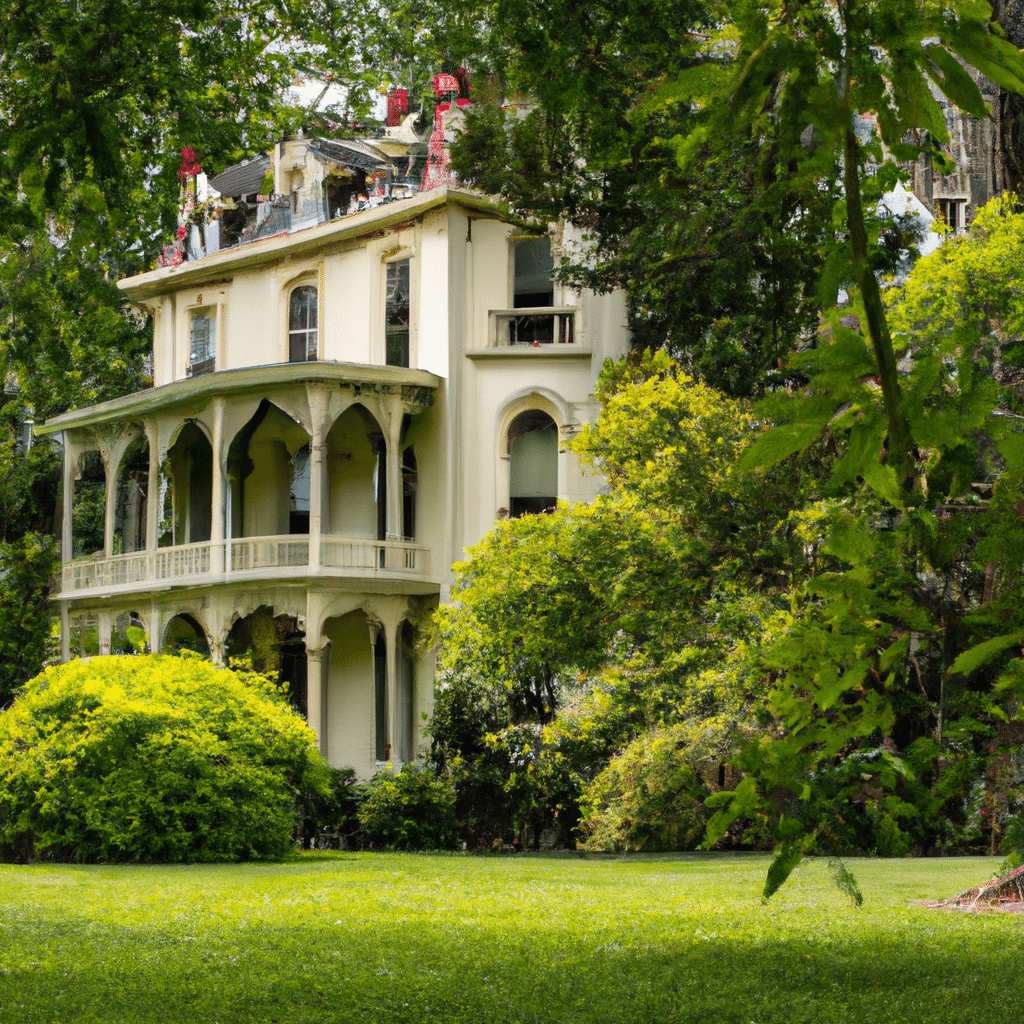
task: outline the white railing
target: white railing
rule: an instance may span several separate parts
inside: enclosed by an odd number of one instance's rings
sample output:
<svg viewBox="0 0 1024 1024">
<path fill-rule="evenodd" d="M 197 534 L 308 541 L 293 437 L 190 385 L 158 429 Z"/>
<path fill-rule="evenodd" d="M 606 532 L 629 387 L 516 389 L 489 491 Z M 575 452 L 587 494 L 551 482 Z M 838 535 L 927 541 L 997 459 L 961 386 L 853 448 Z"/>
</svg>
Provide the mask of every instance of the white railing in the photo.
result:
<svg viewBox="0 0 1024 1024">
<path fill-rule="evenodd" d="M 426 574 L 430 567 L 430 552 L 428 548 L 406 542 L 361 540 L 324 536 L 321 542 L 321 563 L 324 567 L 367 571 L 380 570 L 405 573 Z"/>
<path fill-rule="evenodd" d="M 303 567 L 307 566 L 309 561 L 309 543 L 307 536 L 282 535 L 268 537 L 233 539 L 230 543 L 231 548 L 230 567 L 232 571 L 241 571 L 266 568 Z"/>
<path fill-rule="evenodd" d="M 490 311 L 490 347 L 538 347 L 554 344 L 574 344 L 577 340 L 577 320 L 578 310 L 574 307 L 531 307 Z"/>
<path fill-rule="evenodd" d="M 210 570 L 212 544 L 207 542 L 184 545 L 161 549 L 152 554 L 153 564 L 151 580 L 164 580 L 208 574 Z"/>
<path fill-rule="evenodd" d="M 62 592 L 66 593 L 103 588 L 140 587 L 165 581 L 197 582 L 211 574 L 213 543 L 204 542 L 118 556 L 107 559 L 96 557 L 63 564 L 61 575 Z M 425 575 L 430 571 L 430 549 L 407 542 L 362 540 L 325 535 L 321 539 L 321 565 L 324 569 L 375 576 L 380 574 Z M 231 553 L 227 572 L 251 572 L 257 575 L 266 570 L 309 568 L 309 540 L 307 536 L 284 536 L 232 539 L 228 544 Z"/>
</svg>

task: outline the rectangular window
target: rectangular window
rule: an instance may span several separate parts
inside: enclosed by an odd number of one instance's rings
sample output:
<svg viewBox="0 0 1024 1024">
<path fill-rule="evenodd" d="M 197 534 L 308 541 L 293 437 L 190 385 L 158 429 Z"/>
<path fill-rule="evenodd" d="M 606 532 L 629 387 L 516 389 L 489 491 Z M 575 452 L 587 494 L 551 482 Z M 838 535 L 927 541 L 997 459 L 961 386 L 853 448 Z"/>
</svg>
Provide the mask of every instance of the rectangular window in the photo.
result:
<svg viewBox="0 0 1024 1024">
<path fill-rule="evenodd" d="M 966 199 L 945 199 L 941 198 L 936 200 L 936 212 L 953 233 L 962 233 L 965 229 Z"/>
<path fill-rule="evenodd" d="M 303 285 L 292 290 L 289 305 L 289 362 L 317 361 L 318 356 L 318 290 L 315 286 Z"/>
<path fill-rule="evenodd" d="M 387 264 L 385 311 L 386 361 L 387 365 L 405 367 L 409 366 L 410 283 L 410 261 L 407 259 Z"/>
<path fill-rule="evenodd" d="M 191 316 L 190 339 L 190 355 L 188 375 L 192 377 L 215 371 L 216 357 L 216 317 L 211 311 L 195 312 Z"/>
<path fill-rule="evenodd" d="M 514 295 L 513 304 L 515 308 L 553 306 L 554 292 L 553 280 L 554 266 L 549 237 L 517 239 L 514 244 Z"/>
</svg>

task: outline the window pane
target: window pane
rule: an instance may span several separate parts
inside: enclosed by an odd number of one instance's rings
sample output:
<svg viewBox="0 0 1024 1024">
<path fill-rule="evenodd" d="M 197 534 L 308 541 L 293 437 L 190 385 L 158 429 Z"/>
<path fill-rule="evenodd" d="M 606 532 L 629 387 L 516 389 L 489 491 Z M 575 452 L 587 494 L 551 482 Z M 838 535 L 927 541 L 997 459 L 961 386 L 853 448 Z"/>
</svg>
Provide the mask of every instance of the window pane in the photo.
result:
<svg viewBox="0 0 1024 1024">
<path fill-rule="evenodd" d="M 318 294 L 315 286 L 299 286 L 291 292 L 289 307 L 289 362 L 313 361 L 317 360 L 318 342 Z"/>
<path fill-rule="evenodd" d="M 517 240 L 514 249 L 514 307 L 519 308 L 553 305 L 553 277 L 554 267 L 549 237 Z"/>
<path fill-rule="evenodd" d="M 211 372 L 215 369 L 216 353 L 216 321 L 214 317 L 204 313 L 194 313 L 191 317 L 189 374 L 193 376 L 205 373 Z"/>
<path fill-rule="evenodd" d="M 387 344 L 386 349 L 386 361 L 388 365 L 409 366 L 410 274 L 410 264 L 408 259 L 387 264 L 385 327 Z"/>
</svg>

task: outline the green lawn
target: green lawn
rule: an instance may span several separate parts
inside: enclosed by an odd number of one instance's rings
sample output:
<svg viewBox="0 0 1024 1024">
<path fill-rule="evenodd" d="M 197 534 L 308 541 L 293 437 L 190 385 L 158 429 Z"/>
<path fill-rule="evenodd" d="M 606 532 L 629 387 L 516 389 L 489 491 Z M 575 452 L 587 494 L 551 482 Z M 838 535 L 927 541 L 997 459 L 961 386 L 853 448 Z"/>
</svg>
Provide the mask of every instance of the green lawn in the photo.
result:
<svg viewBox="0 0 1024 1024">
<path fill-rule="evenodd" d="M 944 898 L 987 878 L 1000 863 L 994 858 L 850 862 L 866 900 L 857 910 L 833 889 L 823 862 L 806 861 L 767 907 L 758 900 L 768 858 L 701 854 L 616 859 L 310 854 L 281 865 L 106 867 L 0 865 L 0 1022 L 85 1022 L 255 1022 L 567 1022 L 792 1024 L 958 1022 L 1011 1024 L 1024 1018 L 1024 916 L 954 914 L 906 906 L 912 898 Z"/>
</svg>

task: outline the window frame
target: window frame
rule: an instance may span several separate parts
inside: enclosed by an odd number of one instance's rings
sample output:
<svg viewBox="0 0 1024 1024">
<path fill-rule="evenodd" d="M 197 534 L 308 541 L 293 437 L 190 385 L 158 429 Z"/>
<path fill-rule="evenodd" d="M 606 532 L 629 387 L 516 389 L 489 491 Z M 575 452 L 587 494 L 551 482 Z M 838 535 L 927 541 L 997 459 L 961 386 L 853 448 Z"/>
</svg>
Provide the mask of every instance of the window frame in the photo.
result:
<svg viewBox="0 0 1024 1024">
<path fill-rule="evenodd" d="M 215 372 L 217 368 L 218 309 L 216 305 L 207 305 L 188 308 L 188 350 L 189 356 L 186 368 L 186 378 L 193 378 Z M 205 324 L 202 346 L 203 359 L 196 359 L 197 347 L 195 343 L 196 335 L 196 325 L 201 319 Z"/>
<path fill-rule="evenodd" d="M 413 291 L 412 256 L 408 253 L 403 253 L 385 260 L 383 270 L 383 313 L 384 335 L 384 365 L 402 368 L 409 368 L 412 360 L 412 323 Z M 392 301 L 392 268 L 405 267 L 406 311 L 405 326 L 390 324 L 391 315 L 389 311 Z M 401 338 L 404 334 L 404 341 L 399 341 L 400 348 L 400 361 L 391 361 L 392 344 L 391 338 Z"/>
<path fill-rule="evenodd" d="M 320 308 L 321 289 L 317 280 L 305 279 L 293 283 L 289 288 L 287 294 L 286 309 L 287 363 L 315 362 L 320 360 L 320 323 L 322 318 Z M 297 293 L 304 290 L 311 290 L 313 294 L 312 302 L 305 306 L 306 326 L 293 327 L 293 301 Z M 299 339 L 300 346 L 304 340 L 304 358 L 293 358 L 293 339 Z M 315 315 L 315 322 L 311 327 L 308 322 L 310 309 Z"/>
</svg>

